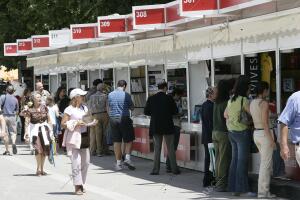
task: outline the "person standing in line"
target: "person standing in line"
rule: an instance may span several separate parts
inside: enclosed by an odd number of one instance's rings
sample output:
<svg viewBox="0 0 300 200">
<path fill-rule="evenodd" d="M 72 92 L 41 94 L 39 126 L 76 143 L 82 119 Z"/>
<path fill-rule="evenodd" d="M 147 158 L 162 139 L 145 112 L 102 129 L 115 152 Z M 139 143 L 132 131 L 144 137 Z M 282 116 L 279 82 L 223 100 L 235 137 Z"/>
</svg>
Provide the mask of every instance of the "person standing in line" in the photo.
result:
<svg viewBox="0 0 300 200">
<path fill-rule="evenodd" d="M 16 137 L 17 139 L 17 117 L 19 110 L 19 104 L 17 98 L 13 95 L 14 91 L 14 87 L 12 85 L 8 85 L 6 89 L 6 94 L 2 95 L 0 98 L 0 103 L 4 118 L 6 123 L 6 127 L 9 134 L 11 138 L 12 144 L 13 154 L 17 154 Z M 4 143 L 6 147 L 6 151 L 2 154 L 5 155 L 10 155 L 10 153 L 8 149 L 9 143 L 9 138 L 5 137 Z"/>
<path fill-rule="evenodd" d="M 204 146 L 205 153 L 204 170 L 203 187 L 207 187 L 211 185 L 214 179 L 213 176 L 212 171 L 211 173 L 209 169 L 210 165 L 210 157 L 208 145 L 210 143 L 212 143 L 212 139 L 213 121 L 213 112 L 215 96 L 214 88 L 213 87 L 209 87 L 206 91 L 206 96 L 207 100 L 202 104 L 201 116 L 202 122 L 202 143 Z"/>
<path fill-rule="evenodd" d="M 97 85 L 97 92 L 91 95 L 88 102 L 87 101 L 88 107 L 94 119 L 96 119 L 99 123 L 95 126 L 90 128 L 90 139 L 91 137 L 90 150 L 92 155 L 97 155 L 98 157 L 102 157 L 103 155 L 108 154 L 108 146 L 106 143 L 106 139 L 105 135 L 109 120 L 109 118 L 107 112 L 107 96 L 103 91 L 104 84 L 101 83 Z"/>
<path fill-rule="evenodd" d="M 229 139 L 231 144 L 232 152 L 232 157 L 229 171 L 228 182 L 228 191 L 231 192 L 235 196 L 245 196 L 252 197 L 256 196 L 256 194 L 249 192 L 248 177 L 248 163 L 250 151 L 251 138 L 250 129 L 249 125 L 242 122 L 241 119 L 241 112 L 244 112 L 250 114 L 249 105 L 249 101 L 247 97 L 250 91 L 250 82 L 248 77 L 242 74 L 237 80 L 233 91 L 233 95 L 228 102 L 224 115 L 227 120 L 227 127 L 229 131 Z"/>
<path fill-rule="evenodd" d="M 6 123 L 2 113 L 2 110 L 0 113 L 0 139 L 4 139 L 2 140 L 7 141 L 9 140 L 6 127 Z M 9 152 L 9 150 L 8 145 L 5 145 L 5 146 L 6 151 L 4 152 Z M 10 153 L 8 154 L 4 154 L 6 155 L 10 155 Z"/>
<path fill-rule="evenodd" d="M 228 177 L 228 172 L 230 164 L 231 158 L 231 146 L 228 137 L 228 130 L 226 124 L 226 120 L 224 117 L 224 113 L 227 106 L 227 103 L 230 97 L 230 90 L 231 92 L 230 84 L 228 80 L 221 80 L 218 84 L 216 90 L 216 98 L 213 110 L 213 127 L 212 138 L 215 150 L 216 175 L 216 186 L 215 190 L 218 192 L 223 192 L 227 191 Z"/>
<path fill-rule="evenodd" d="M 91 95 L 95 94 L 97 92 L 97 88 L 98 84 L 103 83 L 104 82 L 100 79 L 95 79 L 93 82 L 93 86 L 89 89 L 87 94 L 86 97 L 86 101 L 89 101 Z"/>
<path fill-rule="evenodd" d="M 36 82 L 35 87 L 35 92 L 34 90 L 33 95 L 35 95 L 37 93 L 41 95 L 41 103 L 44 105 L 46 105 L 46 101 L 47 97 L 51 96 L 49 92 L 46 90 L 44 90 L 43 83 L 39 81 L 40 82 Z"/>
<path fill-rule="evenodd" d="M 254 134 L 254 141 L 259 151 L 261 158 L 258 183 L 258 198 L 275 198 L 276 196 L 270 193 L 270 183 L 272 171 L 273 164 L 272 160 L 273 152 L 276 147 L 276 144 L 274 140 L 274 136 L 269 124 L 270 124 L 269 115 L 269 104 L 266 99 L 269 94 L 269 83 L 262 81 L 257 85 L 256 90 L 256 98 L 250 102 L 250 111 L 252 116 L 255 129 Z"/>
<path fill-rule="evenodd" d="M 48 175 L 44 170 L 45 157 L 50 155 L 50 146 L 54 138 L 53 135 L 53 128 L 51 120 L 46 106 L 42 104 L 41 95 L 37 93 L 32 95 L 33 103 L 33 107 L 29 108 L 27 107 L 22 111 L 22 115 L 29 118 L 30 122 L 28 131 L 31 139 L 30 140 L 35 150 L 35 154 L 37 165 L 37 169 L 36 174 L 37 176 Z"/>
<path fill-rule="evenodd" d="M 119 171 L 123 169 L 123 164 L 131 170 L 135 170 L 135 167 L 131 160 L 132 142 L 134 141 L 135 137 L 133 125 L 133 122 L 130 117 L 130 110 L 134 110 L 134 105 L 131 98 L 130 94 L 125 91 L 128 83 L 124 80 L 120 80 L 117 84 L 117 89 L 112 92 L 108 95 L 108 109 L 110 120 L 110 125 L 112 136 L 112 140 L 114 144 L 114 149 L 116 160 L 115 170 Z M 125 148 L 125 159 L 122 165 L 122 141 L 124 142 Z"/>
<path fill-rule="evenodd" d="M 61 123 L 65 131 L 63 141 L 63 145 L 67 150 L 67 154 L 71 160 L 72 173 L 73 183 L 75 187 L 75 195 L 83 195 L 86 191 L 83 186 L 86 183 L 87 173 L 90 161 L 90 157 L 89 144 L 90 146 L 89 136 L 87 131 L 87 127 L 96 125 L 97 121 L 89 122 L 84 122 L 84 116 L 88 115 L 88 108 L 83 104 L 85 96 L 88 93 L 79 88 L 75 88 L 70 93 L 71 104 L 65 109 L 63 118 Z"/>
<path fill-rule="evenodd" d="M 174 116 L 173 115 L 174 129 L 174 147 L 175 153 L 176 153 L 179 143 L 181 131 L 181 123 L 182 111 L 181 104 L 182 90 L 178 89 L 179 88 L 174 88 L 173 94 L 172 94 L 177 108 L 178 110 L 178 114 Z M 171 167 L 169 156 L 167 154 L 166 163 L 166 171 L 167 173 L 171 173 L 172 172 Z"/>
<path fill-rule="evenodd" d="M 150 175 L 159 175 L 160 167 L 160 158 L 163 139 L 165 140 L 167 146 L 169 162 L 170 162 L 170 167 L 173 174 L 180 174 L 180 170 L 179 170 L 177 165 L 174 144 L 174 137 L 175 129 L 173 120 L 173 116 L 177 114 L 178 110 L 176 105 L 172 97 L 166 94 L 167 90 L 167 82 L 163 82 L 158 84 L 159 91 L 154 95 L 148 98 L 145 109 L 145 115 L 151 116 L 150 127 L 150 135 L 153 135 L 154 141 L 154 160 L 153 169 Z"/>
</svg>

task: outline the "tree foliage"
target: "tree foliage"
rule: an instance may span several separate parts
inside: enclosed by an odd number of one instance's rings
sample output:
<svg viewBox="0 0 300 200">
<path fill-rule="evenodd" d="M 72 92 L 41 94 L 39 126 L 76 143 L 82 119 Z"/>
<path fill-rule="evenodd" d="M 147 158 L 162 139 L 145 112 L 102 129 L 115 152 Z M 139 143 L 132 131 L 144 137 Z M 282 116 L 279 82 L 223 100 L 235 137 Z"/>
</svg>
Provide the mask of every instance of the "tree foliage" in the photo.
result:
<svg viewBox="0 0 300 200">
<path fill-rule="evenodd" d="M 0 0 L 0 65 L 4 65 L 9 68 L 13 68 L 17 66 L 17 62 L 22 59 L 26 59 L 23 57 L 3 57 L 3 43 L 8 42 L 14 42 L 18 39 L 28 38 L 32 35 L 47 34 L 49 30 L 54 30 L 69 27 L 70 24 L 87 23 L 91 23 L 96 22 L 97 17 L 109 15 L 116 13 L 123 14 L 128 14 L 132 12 L 132 6 L 139 5 L 148 5 L 171 2 L 173 0 Z"/>
</svg>

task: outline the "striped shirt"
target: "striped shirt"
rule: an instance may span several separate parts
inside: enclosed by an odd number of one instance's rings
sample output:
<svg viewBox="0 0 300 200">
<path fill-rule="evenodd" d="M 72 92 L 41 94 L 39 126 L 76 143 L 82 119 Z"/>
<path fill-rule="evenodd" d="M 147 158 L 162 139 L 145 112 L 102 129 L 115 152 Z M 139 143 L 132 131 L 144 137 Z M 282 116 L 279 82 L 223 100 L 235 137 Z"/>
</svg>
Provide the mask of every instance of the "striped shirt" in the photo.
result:
<svg viewBox="0 0 300 200">
<path fill-rule="evenodd" d="M 130 112 L 128 111 L 133 107 L 133 103 L 130 94 L 129 94 L 121 89 L 122 88 L 117 88 L 116 90 L 110 93 L 108 97 L 109 111 L 109 116 L 111 117 L 130 116 Z"/>
</svg>

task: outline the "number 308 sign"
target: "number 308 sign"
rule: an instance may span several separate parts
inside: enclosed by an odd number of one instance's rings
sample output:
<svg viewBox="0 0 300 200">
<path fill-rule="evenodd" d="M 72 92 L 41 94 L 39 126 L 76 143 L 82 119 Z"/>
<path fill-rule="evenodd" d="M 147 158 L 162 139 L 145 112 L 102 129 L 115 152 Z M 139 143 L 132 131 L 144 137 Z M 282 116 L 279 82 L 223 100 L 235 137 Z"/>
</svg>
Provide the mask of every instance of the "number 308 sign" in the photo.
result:
<svg viewBox="0 0 300 200">
<path fill-rule="evenodd" d="M 166 19 L 165 12 L 165 5 L 150 5 L 146 6 L 134 6 L 133 9 L 133 23 L 134 29 L 158 29 L 165 28 Z"/>
</svg>

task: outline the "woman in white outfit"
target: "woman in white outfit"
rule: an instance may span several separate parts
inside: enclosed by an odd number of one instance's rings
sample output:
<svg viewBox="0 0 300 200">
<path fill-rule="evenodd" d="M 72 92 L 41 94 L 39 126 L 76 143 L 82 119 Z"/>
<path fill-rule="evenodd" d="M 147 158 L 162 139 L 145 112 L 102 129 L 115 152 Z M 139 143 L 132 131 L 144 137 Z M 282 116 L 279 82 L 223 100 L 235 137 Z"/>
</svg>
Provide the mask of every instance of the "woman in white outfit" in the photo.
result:
<svg viewBox="0 0 300 200">
<path fill-rule="evenodd" d="M 272 131 L 269 125 L 270 124 L 269 119 L 269 104 L 266 99 L 269 93 L 269 83 L 262 81 L 257 86 L 256 99 L 253 100 L 250 105 L 250 110 L 253 120 L 255 128 L 254 135 L 254 141 L 259 151 L 261 158 L 260 168 L 259 172 L 258 189 L 258 198 L 275 198 L 276 196 L 270 193 L 270 182 L 272 171 L 272 158 L 273 152 L 276 147 L 274 140 L 274 136 Z"/>
<path fill-rule="evenodd" d="M 85 121 L 85 118 L 88 114 L 88 110 L 87 106 L 83 105 L 84 99 L 87 92 L 77 88 L 71 91 L 70 96 L 71 102 L 69 106 L 65 109 L 63 118 L 61 123 L 65 131 L 63 142 L 63 146 L 66 147 L 68 155 L 70 157 L 72 164 L 72 171 L 73 183 L 75 187 L 75 195 L 81 195 L 86 192 L 83 186 L 86 181 L 87 173 L 90 161 L 89 140 L 89 136 L 87 131 L 87 127 L 96 125 L 97 121 L 89 122 Z"/>
</svg>

